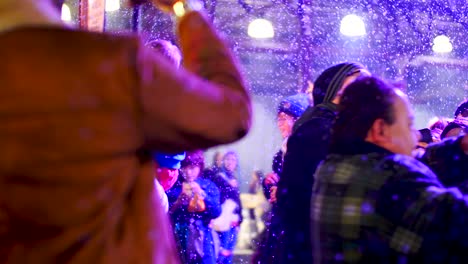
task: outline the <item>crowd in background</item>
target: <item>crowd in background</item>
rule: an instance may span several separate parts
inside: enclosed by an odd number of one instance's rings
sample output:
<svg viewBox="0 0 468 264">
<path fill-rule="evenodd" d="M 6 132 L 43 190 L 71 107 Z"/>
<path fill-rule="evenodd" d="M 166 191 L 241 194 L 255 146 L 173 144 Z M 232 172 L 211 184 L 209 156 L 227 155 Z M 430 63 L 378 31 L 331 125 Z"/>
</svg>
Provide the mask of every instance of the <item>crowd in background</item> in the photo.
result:
<svg viewBox="0 0 468 264">
<path fill-rule="evenodd" d="M 364 65 L 352 62 L 341 63 L 324 70 L 311 86 L 311 94 L 300 93 L 284 98 L 277 108 L 277 123 L 284 141 L 277 153 L 264 153 L 272 158 L 272 171 L 253 171 L 248 193 L 240 194 L 239 156 L 234 150 L 216 154 L 212 166 L 205 166 L 204 149 L 240 140 L 250 130 L 252 119 L 251 99 L 235 59 L 208 19 L 198 10 L 175 12 L 181 51 L 169 41 L 157 40 L 144 43 L 136 36 L 115 36 L 75 30 L 62 23 L 58 14 L 59 0 L 2 0 L 0 4 L 0 53 L 2 57 L 0 81 L 1 92 L 0 123 L 0 263 L 233 263 L 236 248 L 251 248 L 253 263 L 468 263 L 468 181 L 468 101 L 462 102 L 450 118 L 436 117 L 425 129 L 415 130 L 412 106 L 404 92 L 371 73 Z M 152 0 L 164 11 L 174 3 L 161 0 Z M 238 235 L 243 226 L 249 233 L 247 238 Z M 74 57 L 74 64 L 66 63 L 65 58 Z"/>
<path fill-rule="evenodd" d="M 314 207 L 306 197 L 313 197 L 312 184 L 304 185 L 306 181 L 312 182 L 310 171 L 316 169 L 329 150 L 327 144 L 323 143 L 323 137 L 319 134 L 330 135 L 335 118 L 334 111 L 327 112 L 327 108 L 318 110 L 309 104 L 308 96 L 304 94 L 298 94 L 291 96 L 285 97 L 278 106 L 277 113 L 277 124 L 283 138 L 283 143 L 277 153 L 272 155 L 272 171 L 265 173 L 258 170 L 252 172 L 247 193 L 240 193 L 238 188 L 239 174 L 237 154 L 233 151 L 229 151 L 223 154 L 220 150 L 214 153 L 212 165 L 204 169 L 204 159 L 202 151 L 198 153 L 201 165 L 200 176 L 208 181 L 212 182 L 222 192 L 232 192 L 236 194 L 230 197 L 234 200 L 230 207 L 225 198 L 220 198 L 220 204 L 225 203 L 220 212 L 206 221 L 204 230 L 208 235 L 210 243 L 204 245 L 205 255 L 214 256 L 208 263 L 232 263 L 232 255 L 236 250 L 248 249 L 252 252 L 251 263 L 293 263 L 292 258 L 298 258 L 297 263 L 309 263 L 313 261 L 312 242 L 307 235 L 311 227 L 308 208 Z M 455 138 L 466 133 L 468 129 L 468 100 L 460 104 L 455 111 L 453 118 L 435 117 L 428 123 L 426 128 L 414 132 L 417 138 L 417 143 L 411 151 L 411 155 L 422 157 L 426 154 L 426 148 L 431 144 L 440 142 L 447 138 Z M 299 142 L 307 145 L 299 145 L 304 149 L 299 154 L 306 155 L 310 152 L 309 156 L 302 157 L 299 161 L 305 172 L 304 179 L 289 179 L 296 181 L 297 185 L 290 185 L 297 192 L 281 193 L 296 202 L 293 209 L 278 206 L 277 194 L 289 137 L 298 131 L 294 126 L 300 118 L 305 119 L 305 124 L 311 127 L 301 127 L 305 132 L 299 136 L 306 137 L 307 141 Z M 365 77 L 370 75 L 363 67 L 353 63 L 348 72 L 344 74 L 344 80 L 357 72 Z M 221 224 L 217 223 L 216 215 L 226 217 L 232 225 L 226 225 L 221 233 Z M 452 164 L 459 174 L 465 172 L 464 167 L 459 164 Z M 187 236 L 176 236 L 178 243 L 187 243 Z M 335 71 L 340 68 L 352 64 L 343 64 L 330 68 Z M 296 237 L 288 237 L 288 227 L 290 232 L 296 231 Z M 237 216 L 229 218 L 227 212 L 235 211 Z M 202 263 L 196 261 L 188 261 L 186 257 L 183 263 Z M 291 239 L 292 246 L 285 243 L 287 239 Z M 457 174 L 448 170 L 440 173 Z M 317 148 L 320 144 L 324 147 L 321 151 Z M 316 101 L 321 108 L 325 104 Z M 185 221 L 191 221 L 189 217 L 184 217 Z M 226 262 L 226 255 L 230 256 L 230 260 Z M 286 220 L 291 218 L 290 227 Z M 226 244 L 226 233 L 229 238 Z M 310 137 L 310 133 L 314 133 L 314 137 Z M 316 157 L 314 164 L 310 162 Z M 329 108 L 335 107 L 328 103 Z M 315 83 L 320 85 L 320 79 Z M 285 216 L 288 212 L 293 215 Z M 340 93 L 339 88 L 335 94 Z M 314 118 L 319 120 L 311 122 Z M 466 157 L 460 159 L 466 161 Z M 299 174 L 292 176 L 297 178 Z M 304 222 L 300 222 L 301 216 Z M 316 111 L 315 115 L 310 113 Z"/>
</svg>

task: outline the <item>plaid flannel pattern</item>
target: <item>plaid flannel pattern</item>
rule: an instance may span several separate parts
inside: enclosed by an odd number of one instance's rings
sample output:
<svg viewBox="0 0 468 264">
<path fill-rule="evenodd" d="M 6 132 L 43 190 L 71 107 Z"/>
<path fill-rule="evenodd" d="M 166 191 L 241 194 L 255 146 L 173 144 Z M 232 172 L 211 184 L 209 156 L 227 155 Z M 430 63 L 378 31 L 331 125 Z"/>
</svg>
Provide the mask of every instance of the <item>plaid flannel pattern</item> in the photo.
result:
<svg viewBox="0 0 468 264">
<path fill-rule="evenodd" d="M 329 155 L 316 172 L 311 205 L 311 217 L 312 243 L 314 263 L 417 263 L 423 259 L 428 259 L 432 253 L 444 262 L 446 254 L 438 254 L 431 249 L 441 250 L 438 245 L 443 243 L 446 235 L 440 232 L 437 227 L 452 225 L 453 230 L 467 223 L 462 223 L 458 226 L 451 216 L 457 213 L 468 215 L 466 198 L 456 188 L 448 189 L 444 188 L 430 169 L 420 162 L 412 158 L 385 153 L 372 153 L 360 155 Z M 428 243 L 432 244 L 423 252 L 422 247 Z"/>
</svg>

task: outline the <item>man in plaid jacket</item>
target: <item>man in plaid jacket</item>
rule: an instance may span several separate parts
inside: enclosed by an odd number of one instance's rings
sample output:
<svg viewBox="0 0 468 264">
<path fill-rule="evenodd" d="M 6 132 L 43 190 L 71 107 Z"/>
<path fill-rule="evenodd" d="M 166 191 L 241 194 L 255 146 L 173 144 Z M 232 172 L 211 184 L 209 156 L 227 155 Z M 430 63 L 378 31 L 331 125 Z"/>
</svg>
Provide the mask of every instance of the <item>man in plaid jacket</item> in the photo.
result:
<svg viewBox="0 0 468 264">
<path fill-rule="evenodd" d="M 412 112 L 406 97 L 403 93 L 375 77 L 364 77 L 349 86 L 344 93 L 340 106 L 340 110 L 333 131 L 329 155 L 316 172 L 311 207 L 312 242 L 314 263 L 468 263 L 468 199 L 462 185 L 468 175 L 468 135 L 450 139 L 429 147 L 425 155 L 420 159 L 432 168 L 430 168 L 410 155 L 417 143 L 418 135 L 412 124 Z"/>
</svg>

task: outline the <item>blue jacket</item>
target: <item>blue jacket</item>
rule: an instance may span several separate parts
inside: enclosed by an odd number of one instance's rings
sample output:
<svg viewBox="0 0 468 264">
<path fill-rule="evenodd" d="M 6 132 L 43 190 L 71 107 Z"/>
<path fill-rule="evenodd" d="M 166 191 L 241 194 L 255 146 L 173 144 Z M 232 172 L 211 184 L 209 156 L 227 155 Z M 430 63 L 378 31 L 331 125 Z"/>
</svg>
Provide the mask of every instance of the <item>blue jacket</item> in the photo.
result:
<svg viewBox="0 0 468 264">
<path fill-rule="evenodd" d="M 213 237 L 209 225 L 211 220 L 218 217 L 221 213 L 220 196 L 219 190 L 214 183 L 207 179 L 199 178 L 195 180 L 200 186 L 206 194 L 205 201 L 206 210 L 199 213 L 189 212 L 187 207 L 181 207 L 175 208 L 174 203 L 178 198 L 182 191 L 182 183 L 181 176 L 172 189 L 167 191 L 169 203 L 169 214 L 173 225 L 177 244 L 182 263 L 192 263 L 215 264 L 216 260 L 215 255 Z M 201 251 L 203 253 L 195 252 L 190 245 L 191 240 L 190 236 L 194 232 L 193 227 L 196 233 L 200 235 L 202 241 Z"/>
</svg>

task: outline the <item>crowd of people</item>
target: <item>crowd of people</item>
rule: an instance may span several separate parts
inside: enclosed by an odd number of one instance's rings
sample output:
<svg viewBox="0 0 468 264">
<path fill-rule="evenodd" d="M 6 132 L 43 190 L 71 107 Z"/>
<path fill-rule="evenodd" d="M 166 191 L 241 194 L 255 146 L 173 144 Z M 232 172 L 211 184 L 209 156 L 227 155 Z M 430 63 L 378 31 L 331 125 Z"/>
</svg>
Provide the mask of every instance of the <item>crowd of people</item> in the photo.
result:
<svg viewBox="0 0 468 264">
<path fill-rule="evenodd" d="M 179 46 L 164 40 L 152 40 L 144 44 L 139 37 L 92 33 L 71 28 L 61 22 L 58 10 L 60 0 L 0 0 L 0 53 L 4 61 L 0 70 L 1 101 L 0 210 L 0 263 L 185 263 L 198 264 L 233 263 L 239 230 L 243 222 L 265 221 L 265 228 L 251 225 L 256 235 L 251 263 L 468 263 L 468 101 L 462 102 L 450 118 L 437 117 L 421 130 L 415 129 L 413 109 L 405 93 L 387 81 L 375 76 L 362 64 L 351 62 L 338 63 L 323 71 L 311 86 L 311 96 L 301 93 L 285 97 L 277 108 L 277 124 L 283 140 L 277 153 L 264 153 L 272 156 L 271 172 L 253 171 L 249 194 L 264 194 L 271 208 L 262 218 L 241 199 L 239 157 L 235 150 L 215 154 L 212 166 L 205 166 L 205 149 L 239 140 L 249 132 L 252 120 L 251 99 L 235 58 L 203 12 L 184 4 L 185 12 L 176 12 Z M 152 0 L 158 7 L 169 7 L 177 1 Z M 64 58 L 75 58 L 72 65 Z"/>
</svg>

